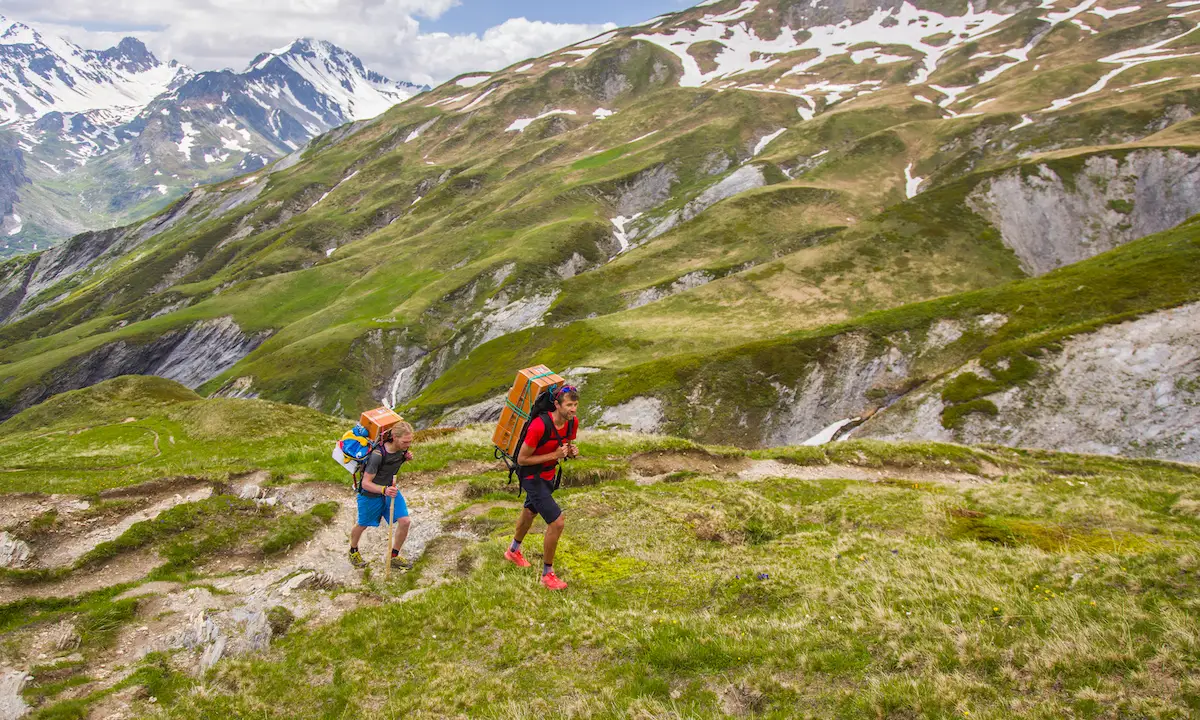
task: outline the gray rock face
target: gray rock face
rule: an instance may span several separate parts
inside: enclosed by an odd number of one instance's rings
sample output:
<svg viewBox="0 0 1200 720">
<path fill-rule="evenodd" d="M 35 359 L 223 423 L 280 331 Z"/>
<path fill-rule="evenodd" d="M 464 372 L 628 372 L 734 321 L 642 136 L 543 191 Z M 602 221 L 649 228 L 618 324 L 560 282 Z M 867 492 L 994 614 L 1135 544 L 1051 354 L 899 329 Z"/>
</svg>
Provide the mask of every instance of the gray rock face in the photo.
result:
<svg viewBox="0 0 1200 720">
<path fill-rule="evenodd" d="M 245 335 L 230 316 L 197 323 L 191 326 L 166 357 L 149 373 L 174 380 L 193 389 L 231 367 L 261 344 L 271 333 L 261 333 L 250 336 Z"/>
<path fill-rule="evenodd" d="M 0 324 L 18 319 L 36 309 L 28 303 L 42 291 L 78 272 L 82 272 L 111 250 L 118 249 L 128 234 L 127 229 L 115 229 L 103 231 L 83 233 L 30 259 L 24 266 L 0 280 Z"/>
<path fill-rule="evenodd" d="M 632 181 L 622 187 L 615 203 L 617 216 L 631 216 L 649 210 L 660 205 L 670 199 L 672 186 L 678 179 L 677 174 L 666 165 L 658 165 L 635 176 Z"/>
<path fill-rule="evenodd" d="M 864 425 L 859 435 L 884 439 L 928 439 L 976 443 L 985 442 L 1077 452 L 1147 456 L 1193 462 L 1200 461 L 1200 302 L 1150 315 L 1069 339 L 1056 356 L 1041 359 L 1041 371 L 1031 382 L 988 397 L 1000 410 L 995 418 L 971 414 L 962 429 L 954 433 L 941 426 L 940 384 L 883 412 Z M 967 367 L 974 373 L 984 372 L 975 367 Z"/>
<path fill-rule="evenodd" d="M 636 432 L 652 433 L 657 431 L 661 428 L 664 418 L 662 401 L 658 398 L 646 397 L 637 397 L 620 405 L 606 408 L 602 414 L 600 422 L 605 425 L 625 427 Z"/>
<path fill-rule="evenodd" d="M 694 271 L 680 277 L 665 287 L 657 286 L 645 289 L 635 297 L 628 307 L 631 309 L 643 306 L 671 296 L 706 284 L 714 279 L 713 275 L 705 271 Z"/>
<path fill-rule="evenodd" d="M 231 317 L 199 322 L 188 327 L 168 332 L 146 343 L 136 344 L 126 341 L 109 343 L 76 358 L 72 364 L 59 366 L 37 385 L 31 386 L 22 393 L 14 404 L 0 411 L 0 419 L 4 419 L 55 394 L 90 386 L 108 379 L 129 374 L 157 375 L 176 380 L 193 388 L 222 372 L 259 346 L 271 333 L 266 331 L 252 335 L 243 334 Z"/>
<path fill-rule="evenodd" d="M 446 415 L 437 422 L 438 426 L 458 427 L 476 423 L 494 422 L 498 421 L 506 398 L 506 394 L 501 394 L 475 404 L 456 409 Z"/>
<path fill-rule="evenodd" d="M 1039 174 L 1024 176 L 1018 171 L 1009 172 L 980 185 L 968 198 L 968 205 L 996 226 L 1027 272 L 1035 276 L 1093 256 L 1144 236 L 1170 229 L 1200 211 L 1200 156 L 1173 150 L 1137 150 L 1122 158 L 1110 156 L 1091 156 L 1074 178 L 1062 178 L 1046 165 L 1039 166 Z"/>
<path fill-rule="evenodd" d="M 18 720 L 29 712 L 29 708 L 22 697 L 21 690 L 33 678 L 24 672 L 0 666 L 0 720 Z"/>
<path fill-rule="evenodd" d="M 803 29 L 817 26 L 838 24 L 846 20 L 855 23 L 862 22 L 879 10 L 895 12 L 907 1 L 919 8 L 948 13 L 945 3 L 922 0 L 828 0 L 821 2 L 810 2 L 806 0 L 798 0 L 789 4 L 784 12 L 785 24 L 794 29 Z M 991 10 L 1008 14 L 1017 12 L 1037 5 L 1036 0 L 971 0 L 973 11 Z"/>
<path fill-rule="evenodd" d="M 29 560 L 31 553 L 28 544 L 5 531 L 0 531 L 0 567 L 7 568 L 14 568 L 24 566 Z"/>
<path fill-rule="evenodd" d="M 483 316 L 481 336 L 474 342 L 474 347 L 504 335 L 541 324 L 543 315 L 547 312 L 558 294 L 557 290 L 550 294 L 523 297 L 498 307 L 492 303 L 496 298 L 489 300 L 488 313 Z"/>
<path fill-rule="evenodd" d="M 766 185 L 765 177 L 761 168 L 753 165 L 747 165 L 737 170 L 704 191 L 680 210 L 670 213 L 648 232 L 647 239 L 657 237 L 678 225 L 692 219 L 709 207 L 720 201 L 749 190 Z"/>
<path fill-rule="evenodd" d="M 836 351 L 827 359 L 813 367 L 801 386 L 793 388 L 779 387 L 782 411 L 774 415 L 764 428 L 764 441 L 770 445 L 800 445 L 834 422 L 859 415 L 869 404 L 866 395 L 871 389 L 898 386 L 908 376 L 909 360 L 896 346 L 879 355 L 870 353 L 870 342 L 865 336 L 847 335 L 838 340 Z"/>
</svg>

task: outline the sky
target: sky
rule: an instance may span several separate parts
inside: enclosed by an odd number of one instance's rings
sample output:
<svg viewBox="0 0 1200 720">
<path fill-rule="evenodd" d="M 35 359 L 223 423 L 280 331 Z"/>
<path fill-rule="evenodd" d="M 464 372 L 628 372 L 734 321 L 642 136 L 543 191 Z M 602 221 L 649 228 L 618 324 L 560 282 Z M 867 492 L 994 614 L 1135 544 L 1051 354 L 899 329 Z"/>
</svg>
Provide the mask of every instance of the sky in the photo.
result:
<svg viewBox="0 0 1200 720">
<path fill-rule="evenodd" d="M 367 67 L 395 79 L 435 85 L 467 71 L 498 69 L 606 31 L 686 7 L 699 0 L 608 0 L 599 3 L 564 0 L 197 0 L 0 0 L 0 14 L 67 38 L 86 48 L 107 49 L 129 34 L 140 39 L 162 60 L 177 60 L 199 71 L 231 68 L 240 71 L 260 52 L 284 46 L 299 36 L 329 40 L 359 56 Z"/>
</svg>

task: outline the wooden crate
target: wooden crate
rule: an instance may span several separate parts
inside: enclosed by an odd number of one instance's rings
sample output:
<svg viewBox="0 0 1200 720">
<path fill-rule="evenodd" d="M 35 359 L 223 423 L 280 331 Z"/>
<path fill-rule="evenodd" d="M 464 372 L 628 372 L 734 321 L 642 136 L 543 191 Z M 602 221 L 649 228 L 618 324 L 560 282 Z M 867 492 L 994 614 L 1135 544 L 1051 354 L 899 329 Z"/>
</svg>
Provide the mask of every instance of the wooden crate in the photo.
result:
<svg viewBox="0 0 1200 720">
<path fill-rule="evenodd" d="M 389 429 L 404 419 L 386 406 L 361 413 L 360 422 L 369 431 L 369 439 L 373 441 L 378 440 L 382 432 Z"/>
<path fill-rule="evenodd" d="M 510 456 L 515 457 L 518 451 L 519 435 L 523 427 L 532 404 L 540 393 L 553 385 L 561 386 L 566 381 L 544 365 L 538 365 L 520 371 L 509 394 L 493 436 L 493 443 Z M 514 407 L 521 409 L 519 414 Z"/>
</svg>

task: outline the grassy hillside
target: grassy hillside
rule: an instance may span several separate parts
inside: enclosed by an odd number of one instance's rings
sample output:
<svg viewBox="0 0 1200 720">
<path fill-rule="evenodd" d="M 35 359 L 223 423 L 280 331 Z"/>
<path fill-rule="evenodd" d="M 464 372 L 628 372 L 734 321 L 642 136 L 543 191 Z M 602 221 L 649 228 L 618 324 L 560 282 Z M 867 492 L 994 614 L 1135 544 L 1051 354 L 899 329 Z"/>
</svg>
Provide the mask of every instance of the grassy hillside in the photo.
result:
<svg viewBox="0 0 1200 720">
<path fill-rule="evenodd" d="M 757 408 L 737 420 L 739 442 L 764 442 L 760 391 L 773 370 L 736 389 L 722 381 L 760 367 L 761 348 L 770 347 L 788 382 L 806 377 L 811 344 L 881 324 L 920 335 L 936 320 L 959 318 L 958 305 L 1029 318 L 1010 323 L 999 341 L 1189 301 L 1193 295 L 1174 281 L 1122 304 L 1132 255 L 1118 253 L 1085 269 L 1089 302 L 1061 322 L 1011 298 L 1057 296 L 1074 275 L 1032 279 L 1010 233 L 980 199 L 988 188 L 1018 177 L 1029 197 L 1051 186 L 1059 194 L 1029 211 L 1068 207 L 1073 225 L 1062 232 L 1081 257 L 1163 230 L 1142 215 L 1187 219 L 1200 204 L 1189 192 L 1199 106 L 1191 47 L 1195 20 L 1156 3 L 1112 17 L 1023 5 L 955 33 L 933 33 L 916 45 L 941 57 L 933 68 L 895 44 L 818 49 L 797 29 L 794 50 L 770 52 L 771 66 L 706 76 L 738 53 L 699 43 L 702 82 L 672 42 L 723 23 L 729 48 L 750 27 L 759 43 L 789 29 L 827 27 L 790 1 L 751 5 L 728 1 L 673 14 L 658 27 L 630 28 L 502 70 L 470 88 L 452 81 L 367 123 L 344 127 L 317 139 L 292 164 L 202 189 L 122 235 L 116 251 L 19 292 L 31 259 L 0 264 L 0 308 L 18 306 L 0 330 L 0 416 L 11 415 L 52 393 L 120 372 L 155 372 L 156 345 L 207 322 L 230 317 L 241 336 L 270 336 L 246 355 L 200 367 L 199 394 L 247 394 L 349 415 L 386 397 L 423 422 L 494 395 L 535 355 L 558 369 L 591 366 L 596 412 L 645 391 L 667 402 L 665 428 L 693 438 L 720 439 L 713 428 L 730 418 L 690 416 L 676 395 L 700 370 L 714 379 L 707 396 L 724 401 L 743 396 Z M 887 399 L 970 358 L 993 342 L 975 338 L 930 359 L 903 386 L 879 388 Z M 1157 258 L 1171 279 L 1195 272 L 1185 236 L 1174 235 Z M 953 26 L 963 4 L 925 3 L 913 23 Z M 106 357 L 140 350 L 139 363 L 109 371 Z M 1122 164 L 1147 153 L 1136 178 Z M 1106 68 L 1135 62 L 1100 86 Z M 1154 173 L 1175 162 L 1181 175 Z"/>
<path fill-rule="evenodd" d="M 346 527 L 325 524 L 333 509 L 291 512 L 222 494 L 178 506 L 89 552 L 65 577 L 88 594 L 46 594 L 47 577 L 7 574 L 0 584 L 0 654 L 32 676 L 22 693 L 37 717 L 82 717 L 119 711 L 155 717 L 388 715 L 526 717 L 567 714 L 582 717 L 1189 717 L 1200 710 L 1196 657 L 1200 475 L 1195 467 L 1159 462 L 949 445 L 860 442 L 748 452 L 662 437 L 586 431 L 559 498 L 569 520 L 555 567 L 571 585 L 562 595 L 541 591 L 533 571 L 518 570 L 500 558 L 519 504 L 495 465 L 461 463 L 487 456 L 483 431 L 463 430 L 418 437 L 416 467 L 402 473 L 416 524 L 435 514 L 438 527 L 413 571 L 383 583 L 378 566 L 360 577 L 343 558 Z M 200 400 L 176 384 L 150 379 L 124 378 L 53 400 L 0 426 L 0 451 L 8 456 L 46 433 L 61 433 L 63 460 L 56 472 L 4 480 L 5 493 L 30 489 L 83 494 L 93 518 L 117 512 L 151 484 L 129 487 L 129 471 L 147 479 L 178 471 L 220 480 L 233 469 L 264 471 L 276 492 L 315 491 L 312 479 L 344 472 L 316 455 L 342 424 L 304 408 L 243 400 Z M 258 565 L 278 568 L 276 589 L 304 571 L 345 578 L 334 586 L 301 586 L 274 615 L 268 649 L 223 659 L 207 672 L 196 672 L 201 645 L 137 655 L 145 636 L 189 626 L 198 597 L 218 609 L 239 602 Z M 126 441 L 124 473 L 76 466 L 94 456 L 91 435 L 141 427 L 172 430 L 162 458 L 133 457 L 138 440 Z M 40 549 L 71 537 L 75 514 L 8 527 Z M 113 586 L 95 585 L 96 566 L 115 574 L 134 557 L 155 557 L 144 575 Z M 294 445 L 287 455 L 238 443 L 270 426 Z M 48 632 L 75 631 L 78 643 L 32 655 Z M 322 564 L 311 566 L 304 539 L 334 548 Z M 540 520 L 525 545 L 532 562 L 539 561 Z M 329 485 L 333 505 L 349 502 L 342 485 Z"/>
</svg>

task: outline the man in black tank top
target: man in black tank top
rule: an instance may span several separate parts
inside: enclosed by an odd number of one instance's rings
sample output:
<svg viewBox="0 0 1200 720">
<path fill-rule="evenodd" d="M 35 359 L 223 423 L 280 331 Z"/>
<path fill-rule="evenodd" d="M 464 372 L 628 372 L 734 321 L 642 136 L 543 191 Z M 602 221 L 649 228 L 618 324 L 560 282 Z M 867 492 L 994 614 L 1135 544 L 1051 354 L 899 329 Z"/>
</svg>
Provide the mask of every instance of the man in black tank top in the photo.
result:
<svg viewBox="0 0 1200 720">
<path fill-rule="evenodd" d="M 390 517 L 394 506 L 395 528 L 391 551 L 391 563 L 393 568 L 406 570 L 413 565 L 399 552 L 408 535 L 411 522 L 406 503 L 395 482 L 395 478 L 402 464 L 413 457 L 409 451 L 413 438 L 413 429 L 407 422 L 401 422 L 384 432 L 381 445 L 373 450 L 365 461 L 365 469 L 357 499 L 358 507 L 357 523 L 351 531 L 349 560 L 357 567 L 363 567 L 367 564 L 358 549 L 359 541 L 366 527 L 377 527 Z"/>
</svg>

